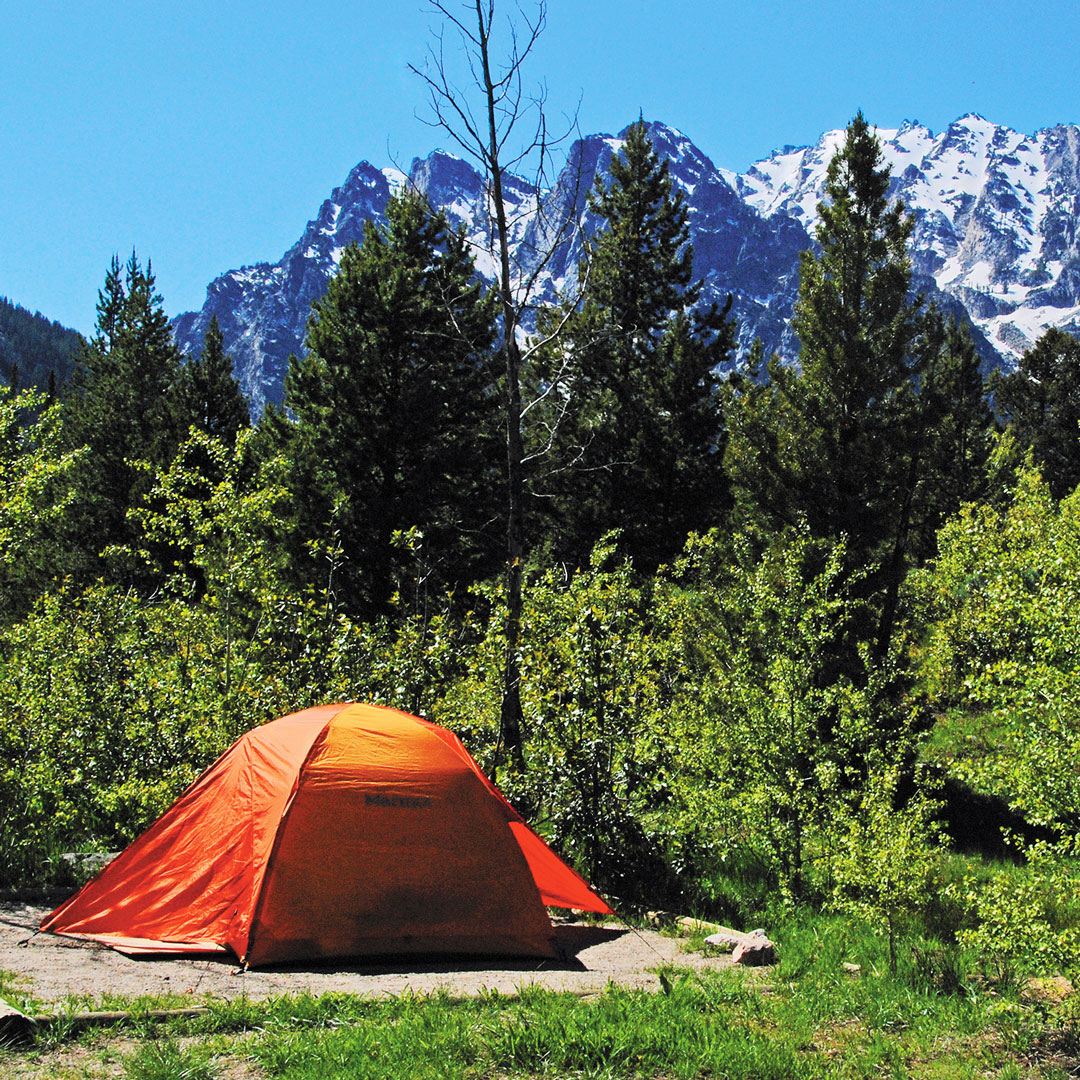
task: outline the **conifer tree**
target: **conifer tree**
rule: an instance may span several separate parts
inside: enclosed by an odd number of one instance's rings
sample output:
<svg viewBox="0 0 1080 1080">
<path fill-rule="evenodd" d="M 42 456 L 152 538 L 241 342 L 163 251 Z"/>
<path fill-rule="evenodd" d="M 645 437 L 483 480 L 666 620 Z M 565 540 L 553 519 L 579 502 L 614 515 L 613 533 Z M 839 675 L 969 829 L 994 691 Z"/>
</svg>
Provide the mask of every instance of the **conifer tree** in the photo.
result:
<svg viewBox="0 0 1080 1080">
<path fill-rule="evenodd" d="M 143 270 L 134 252 L 124 268 L 114 256 L 99 294 L 97 332 L 80 354 L 78 366 L 65 395 L 65 438 L 71 447 L 90 447 L 78 468 L 76 513 L 78 520 L 75 539 L 81 572 L 94 576 L 100 571 L 96 558 L 107 545 L 125 545 L 136 539 L 126 517 L 128 509 L 138 503 L 153 482 L 149 474 L 134 463 L 142 461 L 159 468 L 170 461 L 178 445 L 181 432 L 177 395 L 181 358 L 173 340 L 150 263 Z"/>
<path fill-rule="evenodd" d="M 1016 372 L 1003 376 L 995 372 L 991 387 L 997 408 L 1022 448 L 1030 448 L 1055 498 L 1062 498 L 1080 485 L 1080 340 L 1057 328 L 1051 328 L 1021 357 Z"/>
<path fill-rule="evenodd" d="M 307 357 L 289 364 L 285 404 L 291 420 L 277 412 L 267 419 L 287 448 L 296 521 L 291 562 L 299 579 L 325 587 L 326 571 L 308 556 L 312 544 L 335 548 L 334 594 L 347 609 L 366 617 L 385 611 L 396 586 L 395 534 L 416 527 L 423 532 L 423 557 L 436 582 L 454 582 L 479 571 L 497 548 L 496 509 L 498 446 L 494 433 L 494 303 L 477 278 L 462 235 L 450 230 L 442 212 L 433 212 L 422 195 L 406 192 L 389 201 L 384 227 L 367 222 L 362 244 L 348 247 L 324 298 L 315 302 L 307 333 Z"/>
<path fill-rule="evenodd" d="M 913 524 L 912 559 L 920 563 L 935 555 L 937 530 L 967 502 L 983 499 L 987 486 L 987 469 L 996 425 L 980 369 L 980 359 L 968 328 L 954 319 L 946 320 L 932 308 L 926 315 L 921 338 L 926 361 L 920 388 L 921 413 L 927 442 L 924 493 Z"/>
<path fill-rule="evenodd" d="M 15 390 L 34 387 L 44 390 L 50 370 L 56 370 L 62 380 L 69 375 L 74 365 L 73 354 L 83 343 L 81 335 L 20 306 L 0 296 L 0 381 L 5 380 Z"/>
<path fill-rule="evenodd" d="M 213 315 L 207 330 L 201 355 L 185 364 L 181 372 L 179 391 L 181 416 L 202 431 L 229 444 L 234 443 L 238 431 L 250 425 L 250 408 L 234 376 L 231 360 L 225 352 L 223 338 L 216 315 Z"/>
<path fill-rule="evenodd" d="M 926 480 L 928 427 L 916 390 L 932 354 L 919 298 L 910 296 L 911 270 L 906 247 L 914 224 L 901 203 L 888 201 L 890 177 L 878 140 L 860 112 L 848 126 L 845 143 L 830 162 L 816 235 L 819 250 L 804 251 L 800 266 L 800 290 L 792 326 L 801 342 L 798 367 L 783 366 L 775 359 L 768 364 L 768 385 L 759 385 L 747 372 L 730 406 L 728 466 L 744 522 L 755 522 L 767 532 L 805 520 L 815 538 L 846 538 L 850 567 L 874 566 L 862 588 L 876 600 L 877 628 L 865 632 L 886 652 L 893 630 L 897 592 L 910 557 L 917 487 Z"/>
<path fill-rule="evenodd" d="M 713 525 L 727 500 L 719 449 L 722 432 L 720 405 L 712 372 L 734 345 L 734 333 L 724 311 L 695 312 L 701 285 L 692 281 L 692 249 L 682 193 L 673 189 L 666 161 L 659 160 L 641 120 L 627 129 L 624 147 L 612 161 L 610 185 L 599 180 L 588 205 L 604 224 L 588 246 L 588 289 L 584 303 L 572 316 L 566 332 L 538 369 L 541 381 L 557 381 L 546 416 L 540 413 L 538 442 L 551 435 L 554 452 L 538 488 L 550 498 L 559 528 L 558 553 L 581 562 L 601 534 L 615 527 L 623 530 L 623 547 L 642 568 L 651 568 L 680 551 L 689 531 Z"/>
</svg>

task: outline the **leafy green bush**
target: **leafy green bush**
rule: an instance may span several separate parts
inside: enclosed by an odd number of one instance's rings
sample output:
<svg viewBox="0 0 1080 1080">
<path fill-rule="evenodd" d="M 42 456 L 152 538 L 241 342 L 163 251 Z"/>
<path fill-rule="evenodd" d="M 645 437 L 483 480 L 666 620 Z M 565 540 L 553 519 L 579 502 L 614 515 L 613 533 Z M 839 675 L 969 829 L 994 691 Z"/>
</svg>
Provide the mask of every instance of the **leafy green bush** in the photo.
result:
<svg viewBox="0 0 1080 1080">
<path fill-rule="evenodd" d="M 845 810 L 838 855 L 834 863 L 835 880 L 831 902 L 836 908 L 861 914 L 873 926 L 881 928 L 888 939 L 890 972 L 897 971 L 897 941 L 904 927 L 921 913 L 936 888 L 937 857 L 934 848 L 939 837 L 936 819 L 937 804 L 920 791 L 901 804 L 899 793 L 901 777 L 896 763 L 879 766 L 871 772 L 859 801 Z"/>
<path fill-rule="evenodd" d="M 983 884 L 966 883 L 965 894 L 977 924 L 959 931 L 958 938 L 966 946 L 977 951 L 985 968 L 998 978 L 1007 978 L 1013 970 L 1049 973 L 1080 970 L 1080 901 L 1077 897 L 1080 869 L 1074 837 L 1053 845 L 1041 840 L 1024 848 L 1027 864 L 1000 868 Z"/>
<path fill-rule="evenodd" d="M 1080 717 L 1075 689 L 1080 678 L 1080 491 L 1056 504 L 1038 473 L 1028 467 L 1020 471 L 1012 497 L 1003 507 L 968 506 L 942 530 L 938 562 L 912 579 L 912 589 L 931 621 L 920 673 L 932 701 L 939 705 L 956 704 L 986 719 L 985 724 L 997 734 L 981 755 L 953 758 L 952 772 L 977 789 L 999 794 L 1031 822 L 1048 826 L 1080 823 Z"/>
<path fill-rule="evenodd" d="M 873 757 L 901 761 L 911 740 L 910 723 L 893 699 L 894 676 L 889 663 L 876 663 L 865 649 L 853 650 L 848 639 L 859 607 L 845 576 L 843 545 L 821 546 L 801 528 L 779 538 L 759 557 L 738 537 L 733 560 L 716 536 L 695 539 L 681 568 L 684 647 L 694 652 L 698 678 L 672 714 L 679 718 L 678 741 L 683 782 L 684 830 L 704 830 L 711 839 L 715 859 L 740 864 L 753 860 L 786 896 L 797 899 L 828 887 L 846 803 L 857 803 Z"/>
<path fill-rule="evenodd" d="M 526 721 L 528 773 L 509 785 L 556 845 L 574 859 L 599 887 L 627 901 L 662 900 L 671 887 L 657 827 L 669 800 L 673 753 L 667 720 L 674 703 L 670 686 L 672 642 L 648 591 L 635 581 L 629 562 L 614 564 L 614 542 L 598 544 L 589 566 L 568 576 L 550 570 L 530 585 L 523 624 L 523 707 Z"/>
<path fill-rule="evenodd" d="M 60 558 L 56 534 L 73 500 L 72 471 L 86 451 L 63 451 L 61 408 L 56 404 L 46 407 L 45 397 L 32 392 L 14 393 L 0 386 L 0 625 L 26 612 L 42 588 L 54 575 Z"/>
</svg>

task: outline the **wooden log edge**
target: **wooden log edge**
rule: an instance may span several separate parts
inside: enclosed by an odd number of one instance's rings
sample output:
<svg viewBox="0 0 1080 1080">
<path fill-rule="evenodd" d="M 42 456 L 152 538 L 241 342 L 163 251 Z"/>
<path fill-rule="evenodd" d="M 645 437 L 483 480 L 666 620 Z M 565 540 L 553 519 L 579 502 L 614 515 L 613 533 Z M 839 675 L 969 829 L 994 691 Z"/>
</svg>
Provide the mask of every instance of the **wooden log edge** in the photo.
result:
<svg viewBox="0 0 1080 1080">
<path fill-rule="evenodd" d="M 210 1011 L 207 1006 L 170 1009 L 98 1011 L 28 1015 L 8 1005 L 0 1013 L 0 1037 L 12 1037 L 27 1036 L 36 1029 L 59 1024 L 68 1024 L 77 1028 L 139 1020 L 161 1020 L 196 1017 Z"/>
</svg>

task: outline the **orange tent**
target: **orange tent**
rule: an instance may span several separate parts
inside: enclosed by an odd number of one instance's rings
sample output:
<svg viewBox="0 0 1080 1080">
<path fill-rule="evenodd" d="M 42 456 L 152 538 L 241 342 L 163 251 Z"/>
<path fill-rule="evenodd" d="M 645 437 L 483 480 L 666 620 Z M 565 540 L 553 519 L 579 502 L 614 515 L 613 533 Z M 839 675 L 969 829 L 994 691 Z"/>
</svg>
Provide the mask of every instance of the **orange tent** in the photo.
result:
<svg viewBox="0 0 1080 1080">
<path fill-rule="evenodd" d="M 42 930 L 99 941 L 127 953 L 234 952 L 246 966 L 319 958 L 416 952 L 552 956 L 552 928 L 544 905 L 611 914 L 610 907 L 527 826 L 450 732 L 403 712 L 370 705 L 338 704 L 307 709 L 247 732 L 182 794 L 161 818 L 78 893 L 42 921 Z"/>
</svg>

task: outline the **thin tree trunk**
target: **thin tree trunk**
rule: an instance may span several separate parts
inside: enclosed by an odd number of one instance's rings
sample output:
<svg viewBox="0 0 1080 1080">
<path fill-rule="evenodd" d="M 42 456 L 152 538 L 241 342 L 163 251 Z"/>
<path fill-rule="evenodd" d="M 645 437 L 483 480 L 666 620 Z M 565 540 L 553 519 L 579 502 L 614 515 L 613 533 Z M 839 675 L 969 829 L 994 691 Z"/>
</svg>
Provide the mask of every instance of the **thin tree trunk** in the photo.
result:
<svg viewBox="0 0 1080 1080">
<path fill-rule="evenodd" d="M 520 646 L 523 603 L 522 577 L 524 552 L 523 481 L 523 440 L 521 428 L 520 351 L 516 336 L 517 316 L 512 289 L 508 232 L 503 194 L 495 99 L 495 84 L 492 77 L 488 47 L 490 23 L 485 23 L 482 0 L 476 0 L 478 35 L 486 100 L 489 138 L 488 160 L 500 258 L 500 294 L 503 311 L 504 350 L 506 365 L 507 509 L 507 608 L 504 677 L 500 718 L 500 744 L 504 746 L 514 770 L 524 770 L 524 757 L 520 687 Z"/>
</svg>

